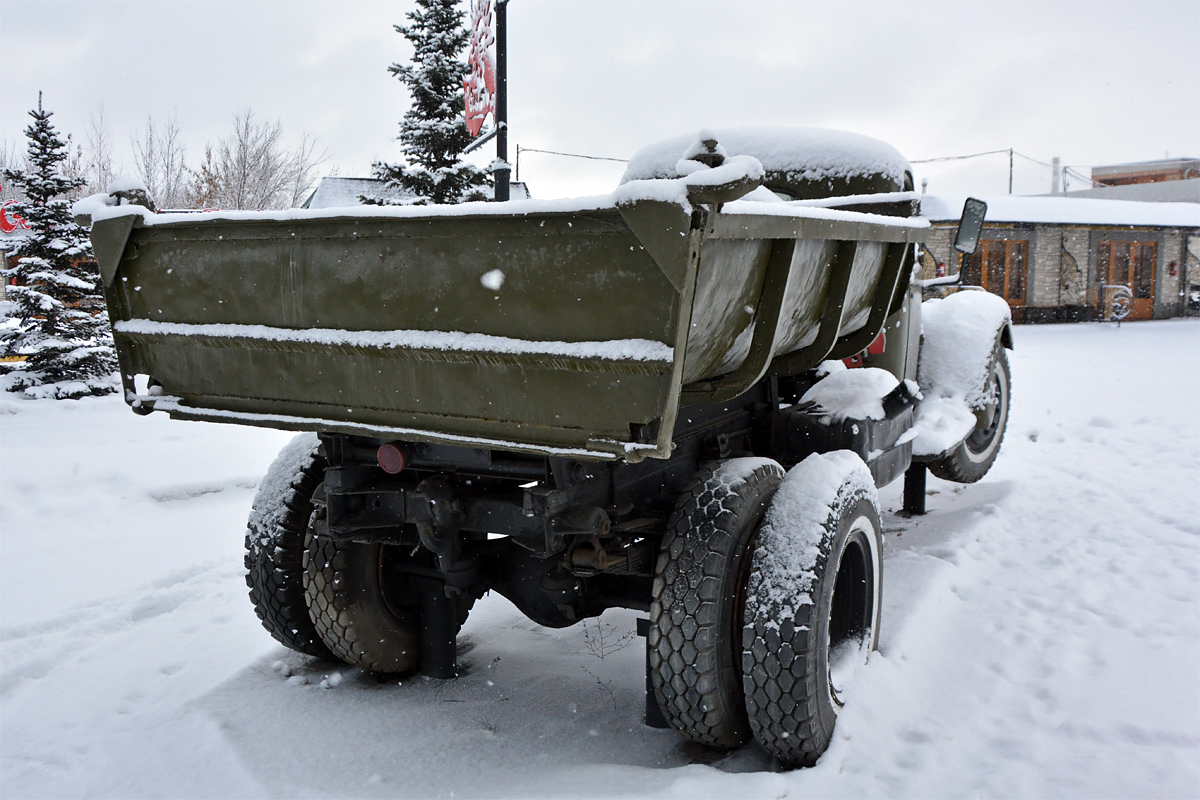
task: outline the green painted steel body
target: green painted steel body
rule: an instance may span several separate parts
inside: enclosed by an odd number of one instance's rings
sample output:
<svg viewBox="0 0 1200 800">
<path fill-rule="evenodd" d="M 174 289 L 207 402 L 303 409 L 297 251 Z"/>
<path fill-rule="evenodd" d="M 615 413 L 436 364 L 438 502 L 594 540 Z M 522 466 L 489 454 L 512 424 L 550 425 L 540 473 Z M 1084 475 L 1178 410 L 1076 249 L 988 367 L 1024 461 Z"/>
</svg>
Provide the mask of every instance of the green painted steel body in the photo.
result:
<svg viewBox="0 0 1200 800">
<path fill-rule="evenodd" d="M 157 407 L 176 417 L 349 433 L 599 459 L 669 457 L 675 416 L 681 403 L 717 401 L 744 391 L 769 371 L 801 372 L 848 343 L 876 334 L 899 286 L 910 246 L 927 232 L 909 221 L 859 215 L 761 214 L 744 201 L 733 214 L 718 206 L 648 200 L 620 205 L 538 213 L 498 210 L 457 216 L 417 212 L 342 217 L 312 212 L 262 219 L 191 215 L 119 216 L 96 220 L 92 231 L 129 402 L 142 410 Z M 138 391 L 135 374 L 149 375 L 162 387 Z M 480 278 L 495 269 L 505 276 L 498 290 Z"/>
</svg>

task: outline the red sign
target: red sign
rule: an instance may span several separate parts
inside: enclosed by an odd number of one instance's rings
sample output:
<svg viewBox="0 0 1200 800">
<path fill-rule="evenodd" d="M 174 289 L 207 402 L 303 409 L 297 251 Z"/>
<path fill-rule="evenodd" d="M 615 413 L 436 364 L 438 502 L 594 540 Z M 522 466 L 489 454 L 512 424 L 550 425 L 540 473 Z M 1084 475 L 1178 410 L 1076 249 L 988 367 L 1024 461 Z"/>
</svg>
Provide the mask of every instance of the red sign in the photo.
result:
<svg viewBox="0 0 1200 800">
<path fill-rule="evenodd" d="M 489 113 L 495 115 L 495 69 L 490 49 L 494 41 L 491 0 L 472 0 L 471 15 L 471 32 L 468 62 L 472 72 L 464 81 L 467 128 L 472 137 L 478 136 Z"/>
<path fill-rule="evenodd" d="M 13 233 L 19 228 L 28 230 L 29 226 L 26 220 L 20 216 L 15 214 L 9 215 L 8 211 L 8 207 L 16 202 L 14 201 L 9 201 L 0 206 L 0 232 L 7 234 Z"/>
</svg>

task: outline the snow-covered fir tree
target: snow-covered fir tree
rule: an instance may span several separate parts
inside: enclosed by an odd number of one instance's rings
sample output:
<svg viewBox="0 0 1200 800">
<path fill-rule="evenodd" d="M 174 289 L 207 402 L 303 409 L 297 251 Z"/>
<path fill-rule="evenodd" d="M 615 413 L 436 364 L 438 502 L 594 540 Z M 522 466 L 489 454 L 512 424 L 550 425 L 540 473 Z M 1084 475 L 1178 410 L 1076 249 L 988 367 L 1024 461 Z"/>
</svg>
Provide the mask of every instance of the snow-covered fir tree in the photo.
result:
<svg viewBox="0 0 1200 800">
<path fill-rule="evenodd" d="M 9 391 L 22 391 L 33 397 L 69 398 L 110 393 L 119 388 L 112 375 L 117 363 L 101 289 L 101 280 L 86 231 L 74 222 L 67 197 L 87 182 L 82 176 L 68 177 L 63 173 L 71 154 L 50 121 L 51 112 L 43 110 L 40 92 L 37 110 L 28 112 L 34 120 L 25 131 L 29 143 L 24 170 L 4 169 L 4 179 L 22 190 L 25 198 L 9 207 L 10 212 L 21 215 L 29 226 L 30 235 L 15 246 L 11 258 L 1 271 L 6 284 L 5 324 L 0 356 L 25 356 L 24 362 L 4 362 L 5 373 L 0 380 Z"/>
<path fill-rule="evenodd" d="M 460 161 L 462 151 L 472 140 L 465 124 L 463 80 L 470 70 L 460 57 L 469 39 L 458 0 L 416 0 L 417 9 L 406 15 L 412 24 L 394 27 L 412 43 L 414 51 L 411 65 L 393 64 L 388 70 L 405 84 L 412 98 L 412 105 L 401 122 L 399 139 L 408 164 L 374 163 L 375 175 L 416 198 L 415 203 L 453 204 L 469 199 L 488 199 L 483 187 L 490 185 L 491 176 L 477 167 Z M 368 202 L 377 202 L 370 198 L 362 198 Z"/>
</svg>

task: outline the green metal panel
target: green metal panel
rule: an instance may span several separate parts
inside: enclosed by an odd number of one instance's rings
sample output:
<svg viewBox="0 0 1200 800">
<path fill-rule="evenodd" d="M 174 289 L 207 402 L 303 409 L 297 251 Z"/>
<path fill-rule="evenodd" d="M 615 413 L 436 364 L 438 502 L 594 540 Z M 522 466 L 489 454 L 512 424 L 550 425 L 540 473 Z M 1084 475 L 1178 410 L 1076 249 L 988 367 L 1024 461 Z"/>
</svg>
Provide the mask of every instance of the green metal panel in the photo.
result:
<svg viewBox="0 0 1200 800">
<path fill-rule="evenodd" d="M 689 400 L 744 391 L 785 343 L 815 340 L 829 286 L 839 286 L 838 307 L 849 290 L 860 316 L 884 299 L 883 246 L 867 245 L 844 276 L 833 262 L 838 242 L 906 242 L 925 233 L 897 222 L 852 216 L 835 220 L 721 213 L 716 205 L 686 207 L 663 201 L 640 201 L 612 209 L 528 214 L 327 217 L 316 214 L 278 219 L 190 217 L 113 217 L 92 227 L 128 398 L 132 404 L 192 419 L 217 419 L 282 428 L 331 430 L 597 458 L 669 457 L 674 420 L 686 380 Z M 139 393 L 133 375 L 150 375 L 161 387 Z M 496 269 L 505 275 L 499 290 L 480 279 Z"/>
</svg>

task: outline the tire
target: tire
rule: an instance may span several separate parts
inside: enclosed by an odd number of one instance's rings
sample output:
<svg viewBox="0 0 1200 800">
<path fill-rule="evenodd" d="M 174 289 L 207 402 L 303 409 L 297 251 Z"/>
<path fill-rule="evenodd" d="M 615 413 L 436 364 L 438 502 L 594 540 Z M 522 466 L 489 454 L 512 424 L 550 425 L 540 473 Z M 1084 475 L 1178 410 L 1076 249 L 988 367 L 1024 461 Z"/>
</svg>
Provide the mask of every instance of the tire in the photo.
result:
<svg viewBox="0 0 1200 800">
<path fill-rule="evenodd" d="M 279 642 L 292 650 L 308 655 L 328 658 L 332 655 L 318 634 L 309 615 L 303 587 L 305 536 L 313 511 L 312 494 L 323 479 L 325 462 L 318 452 L 319 443 L 315 434 L 301 434 L 285 447 L 270 467 L 257 492 L 247 527 L 244 563 L 247 571 L 246 580 L 252 604 L 265 629 Z"/>
<path fill-rule="evenodd" d="M 746 742 L 750 734 L 742 691 L 738 632 L 741 628 L 742 590 L 745 584 L 748 545 L 784 472 L 775 461 L 758 458 L 736 458 L 703 468 L 680 497 L 670 521 L 655 570 L 648 637 L 651 680 L 658 703 L 670 727 L 690 740 L 714 747 L 733 748 Z"/>
<path fill-rule="evenodd" d="M 881 530 L 875 488 L 866 465 L 852 452 L 813 455 L 790 471 L 771 504 L 754 545 L 747 588 L 742 641 L 742 667 L 747 713 L 755 738 L 764 749 L 789 766 L 811 766 L 828 747 L 843 699 L 836 685 L 844 680 L 830 666 L 860 664 L 877 644 L 881 601 Z"/>
<path fill-rule="evenodd" d="M 416 605 L 399 605 L 389 602 L 383 591 L 382 570 L 387 545 L 349 542 L 338 543 L 326 537 L 319 537 L 309 528 L 304 556 L 304 591 L 310 617 L 321 640 L 336 657 L 353 666 L 380 673 L 409 673 L 418 669 L 420 631 L 418 610 Z"/>
<path fill-rule="evenodd" d="M 996 343 L 989 370 L 990 392 L 997 402 L 977 413 L 979 419 L 976 427 L 963 442 L 944 455 L 928 464 L 929 471 L 938 478 L 963 484 L 976 482 L 986 475 L 998 456 L 1005 433 L 1010 407 L 1011 375 L 1006 352 L 1001 343 Z"/>
<path fill-rule="evenodd" d="M 320 638 L 334 656 L 351 665 L 377 673 L 404 674 L 416 671 L 420 665 L 420 624 L 419 597 L 409 586 L 383 586 L 384 567 L 392 559 L 410 558 L 404 546 L 350 542 L 340 543 L 317 535 L 310 526 L 304 557 L 304 589 L 309 615 Z M 468 593 L 457 597 L 457 631 L 465 621 L 477 596 Z M 432 558 L 425 550 L 415 557 L 430 560 L 426 567 L 433 568 Z M 318 508 L 313 519 L 325 511 Z"/>
</svg>

